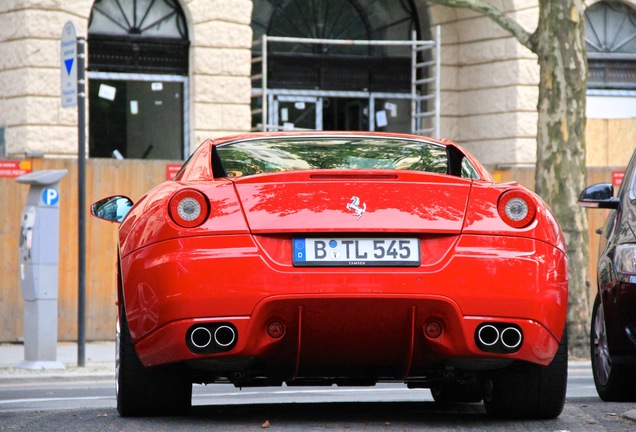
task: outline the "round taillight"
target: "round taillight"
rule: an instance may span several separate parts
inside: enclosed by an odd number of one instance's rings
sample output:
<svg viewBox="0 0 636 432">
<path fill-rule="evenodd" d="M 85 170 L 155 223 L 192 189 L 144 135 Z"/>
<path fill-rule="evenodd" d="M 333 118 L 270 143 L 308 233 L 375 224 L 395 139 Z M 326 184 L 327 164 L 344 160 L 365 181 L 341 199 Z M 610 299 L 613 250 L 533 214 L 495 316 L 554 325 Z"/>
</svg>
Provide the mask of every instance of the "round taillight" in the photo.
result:
<svg viewBox="0 0 636 432">
<path fill-rule="evenodd" d="M 509 225 L 516 228 L 522 228 L 528 225 L 534 220 L 536 212 L 536 205 L 534 200 L 530 194 L 522 191 L 507 191 L 500 196 L 498 204 L 498 212 L 501 218 Z"/>
<path fill-rule="evenodd" d="M 180 226 L 190 228 L 199 226 L 206 220 L 209 212 L 209 205 L 207 199 L 201 192 L 190 189 L 186 189 L 177 192 L 171 199 L 169 203 L 169 214 L 173 221 Z"/>
</svg>

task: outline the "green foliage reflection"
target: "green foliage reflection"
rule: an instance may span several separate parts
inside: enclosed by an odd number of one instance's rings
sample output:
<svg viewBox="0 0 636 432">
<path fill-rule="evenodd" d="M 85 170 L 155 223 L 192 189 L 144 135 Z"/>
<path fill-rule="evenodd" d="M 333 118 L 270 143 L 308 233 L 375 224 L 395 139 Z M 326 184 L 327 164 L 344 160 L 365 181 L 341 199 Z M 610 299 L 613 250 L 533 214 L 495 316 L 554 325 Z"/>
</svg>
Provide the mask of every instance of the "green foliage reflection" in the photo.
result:
<svg viewBox="0 0 636 432">
<path fill-rule="evenodd" d="M 448 162 L 445 146 L 429 143 L 405 140 L 373 139 L 364 138 L 354 139 L 316 138 L 312 139 L 268 139 L 237 142 L 217 147 L 218 154 L 227 174 L 232 177 L 296 170 L 325 169 L 379 169 L 420 171 L 444 174 L 448 172 Z"/>
</svg>

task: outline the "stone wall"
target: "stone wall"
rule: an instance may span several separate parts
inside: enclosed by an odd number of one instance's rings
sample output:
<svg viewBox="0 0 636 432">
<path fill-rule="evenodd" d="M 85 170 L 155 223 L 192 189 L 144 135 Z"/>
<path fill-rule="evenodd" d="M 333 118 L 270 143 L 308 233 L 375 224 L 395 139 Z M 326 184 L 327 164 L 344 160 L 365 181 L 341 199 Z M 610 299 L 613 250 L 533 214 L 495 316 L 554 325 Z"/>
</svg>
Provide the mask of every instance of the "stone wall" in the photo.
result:
<svg viewBox="0 0 636 432">
<path fill-rule="evenodd" d="M 60 102 L 60 38 L 64 24 L 70 20 L 75 24 L 79 34 L 84 34 L 91 3 L 86 1 L 72 0 L 5 0 L 0 3 L 0 56 L 3 60 L 0 64 L 0 127 L 5 128 L 6 155 L 40 152 L 57 155 L 77 152 L 77 111 L 73 109 L 62 109 Z"/>
<path fill-rule="evenodd" d="M 251 47 L 252 39 L 251 22 L 252 4 L 251 0 L 185 0 L 183 6 L 191 26 L 191 82 L 192 142 L 192 150 L 205 139 L 249 130 L 251 126 L 251 112 L 250 108 L 251 96 Z"/>
<path fill-rule="evenodd" d="M 442 135 L 457 141 L 490 167 L 500 164 L 533 164 L 535 160 L 538 86 L 538 66 L 536 56 L 488 18 L 468 10 L 435 6 L 430 9 L 432 25 L 441 25 L 442 55 L 441 111 L 442 115 Z M 536 28 L 538 17 L 538 2 L 529 0 L 501 0 L 492 2 L 531 32 Z"/>
</svg>

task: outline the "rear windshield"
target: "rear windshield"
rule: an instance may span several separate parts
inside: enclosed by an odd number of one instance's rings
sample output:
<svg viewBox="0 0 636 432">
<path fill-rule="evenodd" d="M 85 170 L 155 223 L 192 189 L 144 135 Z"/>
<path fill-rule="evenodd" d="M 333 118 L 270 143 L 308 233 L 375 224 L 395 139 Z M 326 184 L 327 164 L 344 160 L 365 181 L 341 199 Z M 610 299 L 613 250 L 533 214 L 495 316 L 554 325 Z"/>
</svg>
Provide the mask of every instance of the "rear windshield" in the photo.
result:
<svg viewBox="0 0 636 432">
<path fill-rule="evenodd" d="M 234 142 L 218 146 L 217 153 L 227 176 L 232 177 L 297 170 L 326 169 L 379 169 L 420 171 L 444 174 L 448 173 L 448 159 L 445 146 L 437 144 L 410 140 L 365 138 L 292 138 L 288 139 L 264 139 Z"/>
</svg>

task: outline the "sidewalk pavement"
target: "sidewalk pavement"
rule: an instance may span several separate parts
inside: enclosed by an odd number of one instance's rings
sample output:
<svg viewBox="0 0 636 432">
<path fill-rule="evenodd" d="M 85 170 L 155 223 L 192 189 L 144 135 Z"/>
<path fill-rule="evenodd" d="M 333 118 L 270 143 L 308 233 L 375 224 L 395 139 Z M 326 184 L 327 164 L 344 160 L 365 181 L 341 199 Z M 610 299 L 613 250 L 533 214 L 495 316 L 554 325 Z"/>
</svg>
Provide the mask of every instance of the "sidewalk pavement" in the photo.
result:
<svg viewBox="0 0 636 432">
<path fill-rule="evenodd" d="M 51 378 L 80 379 L 88 377 L 110 379 L 114 379 L 115 371 L 115 341 L 92 341 L 85 344 L 85 364 L 82 368 L 78 366 L 78 348 L 76 342 L 59 342 L 57 348 L 57 356 L 56 360 L 64 365 L 64 369 L 23 369 L 15 367 L 24 359 L 24 345 L 20 343 L 0 343 L 0 382 L 11 380 L 25 380 L 37 378 Z M 590 369 L 590 360 L 576 360 L 569 362 L 569 369 Z"/>
<path fill-rule="evenodd" d="M 114 379 L 115 373 L 115 341 L 97 341 L 95 342 L 87 342 L 85 346 L 85 366 L 78 367 L 78 347 L 76 342 L 59 342 L 57 346 L 57 356 L 56 361 L 63 365 L 64 369 L 23 369 L 15 367 L 24 359 L 24 345 L 20 343 L 9 344 L 5 343 L 0 344 L 0 382 L 11 380 L 25 380 L 37 378 L 59 378 L 70 379 L 95 378 Z"/>
<path fill-rule="evenodd" d="M 94 341 L 85 343 L 85 364 L 82 368 L 78 366 L 78 348 L 75 342 L 59 342 L 57 348 L 57 356 L 56 360 L 64 365 L 64 369 L 42 369 L 38 370 L 15 368 L 24 358 L 24 345 L 16 343 L 14 344 L 0 343 L 0 383 L 6 383 L 27 382 L 31 380 L 44 378 L 58 380 L 107 379 L 115 379 L 115 341 Z M 590 360 L 575 360 L 568 363 L 570 371 L 588 369 L 591 374 Z M 624 416 L 636 421 L 636 410 L 629 410 Z"/>
</svg>

